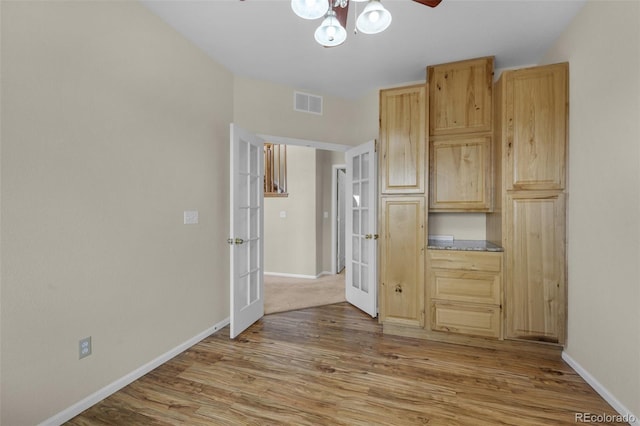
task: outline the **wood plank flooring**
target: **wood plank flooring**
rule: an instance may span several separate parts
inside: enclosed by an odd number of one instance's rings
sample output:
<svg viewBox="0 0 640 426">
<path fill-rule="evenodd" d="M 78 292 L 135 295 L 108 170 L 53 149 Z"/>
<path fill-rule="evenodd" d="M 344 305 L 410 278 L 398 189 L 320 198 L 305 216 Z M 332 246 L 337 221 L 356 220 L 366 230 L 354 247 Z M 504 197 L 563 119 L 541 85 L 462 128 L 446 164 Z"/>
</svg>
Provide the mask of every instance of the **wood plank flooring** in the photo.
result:
<svg viewBox="0 0 640 426">
<path fill-rule="evenodd" d="M 221 330 L 68 422 L 68 425 L 451 425 L 575 425 L 575 413 L 616 414 L 560 357 L 559 350 L 543 353 L 477 348 L 381 334 L 383 329 L 376 321 L 346 303 L 332 305 L 265 316 L 235 340 L 230 340 L 228 328 Z"/>
</svg>

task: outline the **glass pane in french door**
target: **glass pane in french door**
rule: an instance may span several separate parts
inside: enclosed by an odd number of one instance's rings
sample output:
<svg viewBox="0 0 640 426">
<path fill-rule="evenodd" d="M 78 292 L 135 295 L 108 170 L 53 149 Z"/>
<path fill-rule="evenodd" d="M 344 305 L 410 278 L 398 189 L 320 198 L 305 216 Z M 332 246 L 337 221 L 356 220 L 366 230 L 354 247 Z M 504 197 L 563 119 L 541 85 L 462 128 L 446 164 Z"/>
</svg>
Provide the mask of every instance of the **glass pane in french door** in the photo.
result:
<svg viewBox="0 0 640 426">
<path fill-rule="evenodd" d="M 370 233 L 368 218 L 371 200 L 367 198 L 370 183 L 368 170 L 369 164 L 369 153 L 354 156 L 352 161 L 353 171 L 353 180 L 352 184 L 353 194 L 352 206 L 353 210 L 352 267 L 353 272 L 351 285 L 356 288 L 364 292 L 368 292 L 368 286 L 365 280 L 368 280 L 368 245 L 372 242 L 365 236 Z"/>
</svg>

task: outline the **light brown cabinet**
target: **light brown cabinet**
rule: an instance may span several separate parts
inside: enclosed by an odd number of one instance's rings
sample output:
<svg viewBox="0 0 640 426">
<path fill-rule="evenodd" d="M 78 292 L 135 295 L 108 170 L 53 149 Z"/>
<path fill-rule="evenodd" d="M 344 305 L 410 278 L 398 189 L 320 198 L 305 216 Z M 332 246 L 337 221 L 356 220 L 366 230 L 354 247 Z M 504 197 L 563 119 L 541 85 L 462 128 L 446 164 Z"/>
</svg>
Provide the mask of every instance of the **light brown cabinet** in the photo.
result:
<svg viewBox="0 0 640 426">
<path fill-rule="evenodd" d="M 491 164 L 491 135 L 474 136 L 476 135 L 439 138 L 430 142 L 430 162 L 429 173 L 430 177 L 429 206 L 430 211 L 489 211 L 491 207 L 491 181 L 489 172 Z"/>
<path fill-rule="evenodd" d="M 390 196 L 381 198 L 380 233 L 379 247 L 380 251 L 380 319 L 383 323 L 422 327 L 424 323 L 424 257 L 426 226 L 425 198 L 421 196 Z"/>
<path fill-rule="evenodd" d="M 429 87 L 429 109 L 430 163 L 429 210 L 433 212 L 460 212 L 467 211 L 484 212 L 491 211 L 493 204 L 491 187 L 492 169 L 492 115 L 493 57 L 480 58 L 432 66 L 427 67 Z"/>
<path fill-rule="evenodd" d="M 566 237 L 565 178 L 566 172 L 568 89 L 568 64 L 564 63 L 504 72 L 495 87 L 496 103 L 495 137 L 497 141 L 495 156 L 501 159 L 501 165 L 497 169 L 495 183 L 496 198 L 500 204 L 495 213 L 487 215 L 487 239 L 503 246 L 505 253 L 505 288 L 504 292 L 505 310 L 505 338 L 564 344 L 566 331 Z"/>
<path fill-rule="evenodd" d="M 426 85 L 413 85 L 405 87 L 384 90 L 380 91 L 380 120 L 379 173 L 381 196 L 379 202 L 379 251 L 380 277 L 379 294 L 380 321 L 386 325 L 397 325 L 419 328 L 424 326 L 425 304 L 424 276 L 427 215 L 427 171 L 428 159 Z"/>
<path fill-rule="evenodd" d="M 430 330 L 484 337 L 500 338 L 502 334 L 501 306 L 502 294 L 502 252 L 472 252 L 448 250 L 428 250 L 428 277 L 430 320 Z"/>
<path fill-rule="evenodd" d="M 492 121 L 492 113 L 493 57 L 481 58 L 431 66 L 427 67 L 427 79 L 429 87 L 429 132 L 430 136 L 453 134 L 487 132 L 491 131 Z"/>
<path fill-rule="evenodd" d="M 506 72 L 504 78 L 504 132 L 505 178 L 506 190 L 564 189 L 565 185 L 565 175 L 568 104 L 567 81 L 567 64 L 553 65 Z"/>
<path fill-rule="evenodd" d="M 380 162 L 379 166 L 380 184 L 380 193 L 385 194 L 424 194 L 426 182 L 425 176 L 426 170 L 427 143 L 426 124 L 427 117 L 426 88 L 424 84 L 384 90 L 380 90 Z"/>
<path fill-rule="evenodd" d="M 508 248 L 506 255 L 506 316 L 507 320 L 506 337 L 511 338 L 555 342 L 561 342 L 564 335 L 565 313 L 565 209 L 564 194 L 553 191 L 521 191 L 507 195 L 506 221 L 505 225 Z"/>
</svg>

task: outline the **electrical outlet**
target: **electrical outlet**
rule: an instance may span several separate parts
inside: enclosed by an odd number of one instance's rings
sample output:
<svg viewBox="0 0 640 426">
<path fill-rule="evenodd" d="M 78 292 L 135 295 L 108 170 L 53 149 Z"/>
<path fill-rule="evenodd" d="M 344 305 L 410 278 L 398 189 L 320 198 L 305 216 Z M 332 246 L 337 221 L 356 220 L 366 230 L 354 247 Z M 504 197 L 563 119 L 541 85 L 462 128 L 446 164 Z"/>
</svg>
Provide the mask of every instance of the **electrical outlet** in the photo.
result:
<svg viewBox="0 0 640 426">
<path fill-rule="evenodd" d="M 92 349 L 91 336 L 84 338 L 79 341 L 79 359 L 81 359 L 91 355 L 92 351 Z"/>
</svg>

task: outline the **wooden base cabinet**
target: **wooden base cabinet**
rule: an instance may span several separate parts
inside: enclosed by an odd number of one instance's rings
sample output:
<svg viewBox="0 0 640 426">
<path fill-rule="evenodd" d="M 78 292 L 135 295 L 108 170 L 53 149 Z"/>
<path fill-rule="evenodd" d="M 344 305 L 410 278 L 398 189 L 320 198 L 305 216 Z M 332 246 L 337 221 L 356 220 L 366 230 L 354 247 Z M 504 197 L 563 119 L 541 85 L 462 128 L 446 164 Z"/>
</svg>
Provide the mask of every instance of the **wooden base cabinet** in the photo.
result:
<svg viewBox="0 0 640 426">
<path fill-rule="evenodd" d="M 551 191 L 520 191 L 522 192 L 507 194 L 506 227 L 509 249 L 506 253 L 506 314 L 507 320 L 506 337 L 555 343 L 561 343 L 564 339 L 566 317 L 565 258 L 565 198 L 563 193 Z"/>
<path fill-rule="evenodd" d="M 472 252 L 449 250 L 428 250 L 428 281 L 430 317 L 430 330 L 483 337 L 502 338 L 502 253 L 492 252 Z"/>
<path fill-rule="evenodd" d="M 426 215 L 425 196 L 390 196 L 381 198 L 380 222 L 381 230 L 379 245 L 380 253 L 380 321 L 387 324 L 396 324 L 422 328 L 424 324 L 424 279 L 425 225 Z"/>
</svg>

